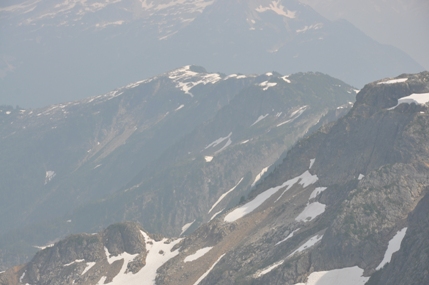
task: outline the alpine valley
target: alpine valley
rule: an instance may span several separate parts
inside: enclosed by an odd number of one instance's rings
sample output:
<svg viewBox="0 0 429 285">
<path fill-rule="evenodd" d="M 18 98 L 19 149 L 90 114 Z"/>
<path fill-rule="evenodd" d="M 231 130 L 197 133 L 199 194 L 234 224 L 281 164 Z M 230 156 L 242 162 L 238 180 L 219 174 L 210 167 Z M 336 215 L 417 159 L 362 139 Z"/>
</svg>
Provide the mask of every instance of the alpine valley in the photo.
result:
<svg viewBox="0 0 429 285">
<path fill-rule="evenodd" d="M 429 284 L 429 109 L 429 72 L 406 74 L 369 83 L 360 91 L 338 80 L 320 73 L 299 73 L 286 76 L 273 72 L 257 75 L 207 73 L 202 67 L 186 66 L 161 75 L 120 88 L 105 95 L 40 109 L 28 110 L 6 107 L 1 109 L 2 171 L 2 193 L 8 194 L 1 207 L 3 266 L 11 267 L 0 274 L 0 284 L 86 284 L 285 284 L 290 285 L 357 284 Z M 42 247 L 30 260 L 31 246 Z M 72 234 L 58 240 L 65 235 L 83 231 L 89 234 Z"/>
</svg>

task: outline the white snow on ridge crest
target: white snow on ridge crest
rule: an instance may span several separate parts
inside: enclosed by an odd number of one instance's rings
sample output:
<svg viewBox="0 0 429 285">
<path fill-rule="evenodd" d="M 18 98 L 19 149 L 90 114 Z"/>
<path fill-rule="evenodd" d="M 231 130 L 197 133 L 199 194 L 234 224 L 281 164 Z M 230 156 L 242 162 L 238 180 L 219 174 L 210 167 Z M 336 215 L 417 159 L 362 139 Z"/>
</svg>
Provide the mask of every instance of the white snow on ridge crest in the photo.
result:
<svg viewBox="0 0 429 285">
<path fill-rule="evenodd" d="M 409 79 L 407 78 L 401 78 L 397 79 L 393 79 L 385 81 L 379 82 L 378 81 L 377 85 L 386 84 L 390 84 L 403 83 L 407 81 Z"/>
<path fill-rule="evenodd" d="M 219 74 L 215 73 L 209 74 L 211 73 L 198 73 L 190 70 L 190 66 L 186 66 L 172 71 L 168 74 L 170 79 L 176 84 L 176 88 L 181 89 L 185 94 L 189 94 L 193 98 L 193 94 L 189 92 L 192 88 L 199 84 L 203 84 L 205 85 L 209 83 L 214 84 L 222 79 Z"/>
<path fill-rule="evenodd" d="M 268 11 L 272 11 L 277 14 L 288 18 L 293 19 L 296 17 L 296 11 L 291 11 L 287 9 L 286 8 L 286 12 L 284 6 L 280 4 L 280 1 L 272 1 L 268 7 L 264 7 L 261 5 L 257 8 L 255 10 L 260 13 L 262 13 Z"/>
<path fill-rule="evenodd" d="M 393 107 L 388 109 L 388 110 L 392 110 L 394 109 L 401 104 L 405 103 L 409 104 L 424 105 L 429 102 L 429 93 L 415 93 L 408 96 L 398 99 L 398 101 L 397 105 Z"/>
</svg>

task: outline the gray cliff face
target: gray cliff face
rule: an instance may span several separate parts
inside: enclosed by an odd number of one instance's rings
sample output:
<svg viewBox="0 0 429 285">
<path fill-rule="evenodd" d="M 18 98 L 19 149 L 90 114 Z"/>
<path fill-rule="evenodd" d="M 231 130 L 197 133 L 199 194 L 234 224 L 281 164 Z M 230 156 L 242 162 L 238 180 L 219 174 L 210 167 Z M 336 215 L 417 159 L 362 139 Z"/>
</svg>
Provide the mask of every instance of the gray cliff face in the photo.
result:
<svg viewBox="0 0 429 285">
<path fill-rule="evenodd" d="M 428 284 L 429 280 L 429 270 L 427 265 L 429 261 L 429 246 L 427 240 L 429 233 L 429 195 L 426 195 L 419 203 L 415 209 L 410 215 L 408 219 L 408 224 L 407 235 L 404 239 L 400 249 L 392 258 L 391 262 L 385 266 L 378 275 L 371 279 L 368 285 L 375 284 L 383 285 L 388 284 Z"/>
<path fill-rule="evenodd" d="M 293 187 L 285 193 L 280 203 L 270 199 L 253 213 L 227 226 L 220 218 L 215 226 L 226 229 L 217 245 L 231 248 L 201 284 L 291 284 L 305 282 L 310 273 L 358 266 L 366 277 L 379 272 L 375 270 L 382 260 L 390 241 L 398 231 L 407 226 L 411 228 L 409 214 L 421 212 L 422 206 L 417 207 L 419 202 L 427 193 L 429 184 L 428 169 L 429 153 L 427 143 L 429 124 L 426 107 L 404 104 L 392 110 L 387 110 L 396 105 L 397 99 L 415 93 L 424 93 L 428 91 L 428 72 L 416 75 L 404 75 L 409 83 L 386 86 L 377 82 L 367 85 L 358 95 L 358 99 L 350 113 L 331 125 L 325 127 L 307 139 L 301 141 L 289 151 L 285 159 L 249 196 L 249 200 L 277 185 L 300 174 L 307 169 L 310 159 L 316 158 L 310 171 L 319 178 L 316 184 L 307 188 Z M 407 265 L 398 257 L 400 250 L 392 260 L 392 266 L 404 266 L 410 280 L 424 280 L 428 268 L 417 261 L 426 257 L 420 253 L 413 262 L 410 253 Z M 183 284 L 193 284 L 189 274 L 183 275 L 178 267 L 180 263 L 172 260 L 164 268 L 158 279 L 159 284 L 174 284 L 175 280 L 183 280 Z M 324 212 L 310 221 L 297 221 L 295 217 L 312 201 L 327 205 Z M 299 255 L 288 256 L 309 238 L 323 235 L 323 239 L 310 250 L 304 251 Z M 383 271 L 380 284 L 404 284 Z M 316 186 L 328 188 L 314 199 L 307 202 L 311 192 Z M 411 238 L 416 251 L 428 242 L 424 239 Z M 195 234 L 205 231 L 209 236 L 192 241 L 193 245 L 211 238 L 206 227 L 201 227 Z M 414 279 L 410 272 L 421 271 Z M 270 272 L 263 272 L 271 266 L 275 266 Z M 293 231 L 293 236 L 281 243 Z M 407 230 L 406 238 L 411 236 Z"/>
<path fill-rule="evenodd" d="M 428 251 L 429 243 L 427 239 L 429 191 L 429 105 L 401 104 L 396 107 L 398 99 L 414 94 L 429 93 L 429 71 L 424 73 L 402 75 L 394 81 L 383 80 L 366 85 L 357 96 L 357 101 L 347 115 L 323 126 L 316 132 L 298 141 L 249 192 L 235 207 L 228 208 L 209 220 L 203 217 L 191 234 L 185 237 L 167 240 L 160 237 L 150 237 L 138 227 L 115 225 L 96 236 L 80 235 L 62 241 L 38 253 L 31 262 L 21 267 L 13 268 L 0 275 L 1 280 L 19 280 L 23 272 L 27 272 L 21 281 L 23 285 L 31 277 L 35 285 L 62 284 L 59 280 L 74 280 L 76 284 L 96 284 L 102 277 L 105 284 L 117 285 L 118 280 L 125 280 L 153 268 L 153 254 L 164 258 L 156 271 L 153 284 L 163 285 L 222 284 L 277 284 L 296 285 L 321 276 L 333 282 L 354 282 L 358 284 L 381 285 L 424 284 L 428 282 Z M 85 274 L 81 274 L 85 266 L 80 264 L 72 265 L 81 268 L 75 273 L 57 269 L 53 275 L 43 268 L 59 268 L 78 258 L 99 261 Z M 77 237 L 86 237 L 83 243 L 70 240 Z M 116 258 L 109 264 L 106 251 Z M 137 255 L 127 259 L 123 252 Z M 217 167 L 226 167 L 221 164 L 211 164 Z M 228 155 L 238 155 L 236 150 Z M 91 238 L 96 240 L 92 246 Z"/>
</svg>

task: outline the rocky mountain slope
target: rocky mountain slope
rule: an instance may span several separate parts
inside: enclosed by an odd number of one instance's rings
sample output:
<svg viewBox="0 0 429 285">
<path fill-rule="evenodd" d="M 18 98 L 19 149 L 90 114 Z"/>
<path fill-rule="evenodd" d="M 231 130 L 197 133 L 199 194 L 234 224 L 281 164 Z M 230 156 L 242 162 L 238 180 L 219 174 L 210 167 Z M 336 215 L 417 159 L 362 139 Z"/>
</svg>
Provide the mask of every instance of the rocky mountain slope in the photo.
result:
<svg viewBox="0 0 429 285">
<path fill-rule="evenodd" d="M 261 180 L 240 204 L 220 214 L 207 223 L 202 224 L 188 237 L 162 241 L 162 237 L 150 237 L 137 225 L 117 225 L 112 227 L 132 227 L 122 239 L 131 239 L 140 246 L 125 248 L 125 242 L 117 237 L 111 246 L 100 240 L 109 230 L 94 236 L 99 250 L 83 250 L 73 255 L 60 252 L 66 243 L 71 252 L 77 247 L 76 236 L 71 236 L 41 251 L 26 265 L 10 269 L 0 275 L 3 284 L 113 284 L 178 284 L 293 284 L 297 285 L 332 284 L 425 284 L 429 282 L 427 227 L 427 208 L 429 193 L 429 163 L 428 132 L 429 72 L 417 74 L 405 74 L 393 79 L 385 79 L 366 85 L 357 95 L 356 102 L 348 114 L 296 143 L 265 179 Z M 115 271 L 104 266 L 114 260 L 118 263 Z M 98 252 L 97 257 L 86 257 L 83 253 Z M 43 273 L 42 267 L 50 267 L 49 273 Z M 143 270 L 153 270 L 141 278 Z M 45 259 L 57 251 L 55 258 Z M 76 269 L 72 272 L 67 268 L 72 265 Z M 140 269 L 143 258 L 147 263 Z"/>
<path fill-rule="evenodd" d="M 200 67 L 186 66 L 167 73 L 128 85 L 104 95 L 39 109 L 29 110 L 3 107 L 0 111 L 2 147 L 0 151 L 1 179 L 0 191 L 5 198 L 1 200 L 0 256 L 3 266 L 25 262 L 34 253 L 36 246 L 46 245 L 70 233 L 86 231 L 97 231 L 110 224 L 126 220 L 139 221 L 148 231 L 176 237 L 189 228 L 190 232 L 202 223 L 210 220 L 224 209 L 235 205 L 264 174 L 283 152 L 295 143 L 298 138 L 313 131 L 320 125 L 344 115 L 355 95 L 355 90 L 341 81 L 319 73 L 302 73 L 285 76 L 272 72 L 260 75 L 248 75 L 209 73 Z"/>
<path fill-rule="evenodd" d="M 0 89 L 2 104 L 8 104 L 38 107 L 58 102 L 71 101 L 102 93 L 125 84 L 191 63 L 216 71 L 231 73 L 262 73 L 272 69 L 284 74 L 300 72 L 317 71 L 329 74 L 359 88 L 369 81 L 406 72 L 418 72 L 424 70 L 421 66 L 400 50 L 376 42 L 345 21 L 331 22 L 297 0 L 254 0 L 250 1 L 228 0 L 164 0 L 160 1 L 142 0 L 123 1 L 119 0 L 61 1 L 15 0 L 0 3 L 0 31 L 2 42 L 0 49 L 0 76 L 3 80 Z"/>
</svg>

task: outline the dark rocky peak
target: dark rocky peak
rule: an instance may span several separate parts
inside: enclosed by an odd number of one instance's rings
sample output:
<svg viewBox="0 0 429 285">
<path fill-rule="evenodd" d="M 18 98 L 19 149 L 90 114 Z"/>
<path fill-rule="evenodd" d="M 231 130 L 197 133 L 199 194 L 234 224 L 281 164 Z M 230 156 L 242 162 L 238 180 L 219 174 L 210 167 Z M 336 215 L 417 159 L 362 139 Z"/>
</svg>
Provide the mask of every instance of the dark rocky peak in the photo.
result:
<svg viewBox="0 0 429 285">
<path fill-rule="evenodd" d="M 31 261 L 22 267 L 7 271 L 0 281 L 5 280 L 14 280 L 13 276 L 17 277 L 15 281 L 20 281 L 6 285 L 17 284 L 93 284 L 103 276 L 109 283 L 120 272 L 131 272 L 135 273 L 145 266 L 147 253 L 146 246 L 146 242 L 150 243 L 152 238 L 145 233 L 139 224 L 129 222 L 111 225 L 101 233 L 72 235 L 38 252 Z M 144 240 L 146 236 L 149 240 Z"/>
<path fill-rule="evenodd" d="M 429 72 L 425 71 L 417 74 L 403 74 L 397 77 L 379 80 L 366 85 L 358 94 L 356 100 L 356 105 L 363 105 L 371 107 L 371 109 L 375 111 L 381 109 L 392 108 L 398 104 L 398 99 L 414 94 L 429 93 Z"/>
<path fill-rule="evenodd" d="M 103 242 L 110 253 L 115 256 L 120 254 L 126 252 L 130 254 L 134 254 L 139 253 L 145 251 L 145 247 L 144 238 L 141 233 L 142 230 L 139 224 L 128 222 L 124 223 L 120 223 L 109 226 L 102 234 L 103 238 Z"/>
</svg>

